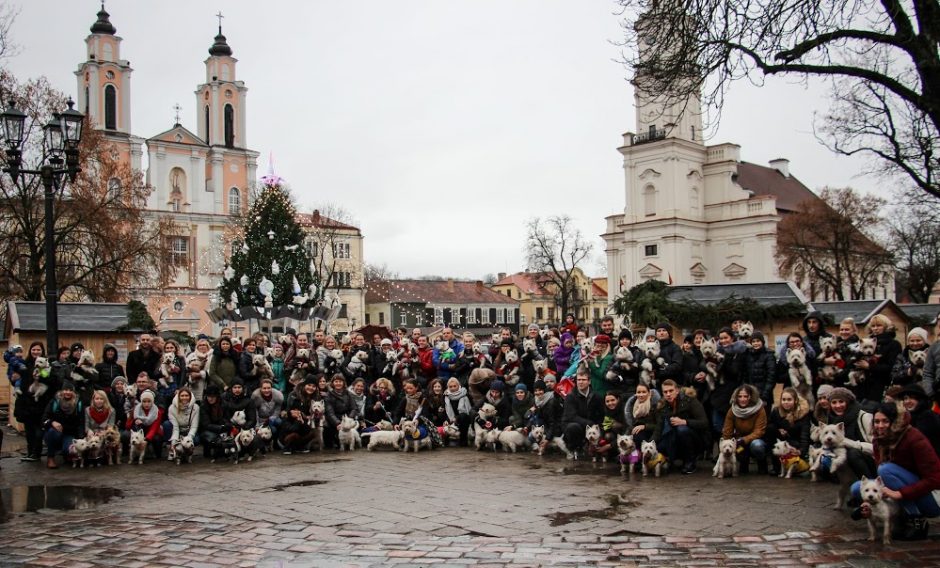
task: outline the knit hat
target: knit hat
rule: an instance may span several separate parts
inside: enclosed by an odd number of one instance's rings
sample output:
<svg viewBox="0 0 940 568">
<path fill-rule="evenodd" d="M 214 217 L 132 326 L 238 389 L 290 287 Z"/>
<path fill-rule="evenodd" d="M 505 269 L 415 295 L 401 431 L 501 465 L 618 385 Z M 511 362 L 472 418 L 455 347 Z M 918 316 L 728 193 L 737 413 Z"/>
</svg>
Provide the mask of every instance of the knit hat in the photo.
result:
<svg viewBox="0 0 940 568">
<path fill-rule="evenodd" d="M 539 326 L 537 324 L 533 323 L 532 323 L 528 326 L 527 330 L 530 331 L 534 330 L 537 331 L 539 330 Z"/>
<path fill-rule="evenodd" d="M 544 380 L 539 379 L 534 382 L 533 390 L 540 390 L 545 391 L 548 389 Z"/>
<path fill-rule="evenodd" d="M 73 383 L 67 380 L 66 380 L 64 381 L 63 381 L 59 389 L 59 391 L 70 391 L 75 392 L 75 388 Z"/>
<path fill-rule="evenodd" d="M 140 395 L 140 401 L 142 402 L 147 399 L 149 399 L 152 403 L 155 399 L 155 395 L 154 392 L 148 389 L 148 390 L 143 391 Z"/>
<path fill-rule="evenodd" d="M 521 383 L 517 383 L 514 390 L 517 392 L 520 391 L 524 392 L 528 392 L 528 390 L 525 384 L 520 382 Z"/>
<path fill-rule="evenodd" d="M 295 336 L 297 335 L 297 333 L 296 329 L 292 328 L 288 327 L 285 334 Z"/>
<path fill-rule="evenodd" d="M 817 395 L 818 398 L 824 398 L 828 399 L 830 395 L 834 388 L 831 384 L 823 384 L 818 388 Z"/>
<path fill-rule="evenodd" d="M 633 339 L 633 335 L 631 331 L 627 329 L 622 329 L 618 335 L 618 340 L 628 339 L 632 341 Z"/>
<path fill-rule="evenodd" d="M 219 387 L 213 384 L 209 384 L 204 390 L 203 397 L 213 396 L 217 396 L 216 397 L 220 396 L 220 391 Z"/>
<path fill-rule="evenodd" d="M 657 324 L 656 325 L 654 329 L 657 331 L 660 329 L 664 329 L 671 333 L 672 329 L 671 325 L 669 323 L 665 322 L 661 322 Z"/>
<path fill-rule="evenodd" d="M 310 373 L 305 376 L 303 381 L 303 385 L 311 384 L 315 386 L 319 386 L 319 374 L 314 373 Z"/>
<path fill-rule="evenodd" d="M 685 335 L 683 339 L 683 343 L 693 344 L 694 342 L 694 336 L 690 334 L 689 335 Z"/>
<path fill-rule="evenodd" d="M 229 388 L 231 388 L 235 386 L 240 386 L 244 388 L 245 383 L 244 383 L 243 379 L 239 377 L 234 377 L 236 378 L 233 378 L 229 386 Z"/>
<path fill-rule="evenodd" d="M 505 383 L 497 379 L 493 381 L 490 385 L 489 390 L 493 390 L 503 392 L 505 387 Z"/>
<path fill-rule="evenodd" d="M 557 379 L 556 375 L 550 373 L 545 376 L 543 380 L 547 387 L 547 382 L 552 382 L 553 384 L 557 384 Z"/>
<path fill-rule="evenodd" d="M 115 388 L 115 386 L 119 383 L 127 384 L 127 380 L 126 378 L 121 376 L 116 376 L 113 380 L 111 384 L 111 388 Z"/>
<path fill-rule="evenodd" d="M 766 342 L 763 333 L 759 331 L 754 331 L 751 336 L 751 341 L 755 340 L 759 340 L 760 341 L 766 346 Z"/>
<path fill-rule="evenodd" d="M 916 335 L 923 339 L 924 343 L 928 343 L 928 332 L 923 328 L 919 327 L 915 327 L 909 331 L 907 336 L 908 340 L 913 336 Z"/>
<path fill-rule="evenodd" d="M 928 398 L 924 388 L 918 384 L 910 384 L 903 388 L 897 395 L 898 398 L 902 398 L 906 396 L 920 400 L 927 400 Z"/>
<path fill-rule="evenodd" d="M 76 342 L 70 345 L 70 352 L 73 352 L 77 350 L 83 350 L 84 348 L 83 344 L 79 342 Z"/>
<path fill-rule="evenodd" d="M 842 387 L 835 387 L 829 395 L 830 402 L 837 400 L 840 400 L 848 402 L 852 402 L 856 400 L 855 396 L 849 389 Z"/>
<path fill-rule="evenodd" d="M 390 346 L 394 344 L 393 343 L 392 340 L 388 338 L 385 338 L 381 340 L 380 344 L 381 346 L 388 345 Z"/>
<path fill-rule="evenodd" d="M 600 334 L 594 337 L 594 344 L 609 345 L 610 343 L 610 337 L 604 334 Z"/>
</svg>

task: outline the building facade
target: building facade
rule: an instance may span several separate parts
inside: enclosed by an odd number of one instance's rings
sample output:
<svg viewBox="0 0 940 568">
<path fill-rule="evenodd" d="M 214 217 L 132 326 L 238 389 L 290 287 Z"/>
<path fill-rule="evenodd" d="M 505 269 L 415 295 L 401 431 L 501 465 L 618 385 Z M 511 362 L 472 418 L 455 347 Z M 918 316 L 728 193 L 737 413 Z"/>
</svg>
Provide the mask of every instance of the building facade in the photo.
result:
<svg viewBox="0 0 940 568">
<path fill-rule="evenodd" d="M 500 273 L 496 282 L 489 286 L 492 290 L 518 301 L 520 305 L 520 328 L 532 323 L 540 325 L 557 325 L 566 318 L 555 294 L 555 286 L 544 273 L 537 273 L 525 271 L 508 275 Z M 607 310 L 607 301 L 606 278 L 590 278 L 579 268 L 574 268 L 573 273 L 573 295 L 568 310 L 574 314 L 579 323 L 596 326 Z"/>
<path fill-rule="evenodd" d="M 769 167 L 741 161 L 740 146 L 729 143 L 706 145 L 703 140 L 699 100 L 674 102 L 646 91 L 641 76 L 634 81 L 637 133 L 625 132 L 621 148 L 625 182 L 623 211 L 607 217 L 604 235 L 610 283 L 608 294 L 611 301 L 628 289 L 651 278 L 677 285 L 781 281 L 775 256 L 777 226 L 782 214 L 798 213 L 802 201 L 819 198 L 790 173 L 788 159 L 771 160 Z M 811 300 L 829 295 L 810 278 L 797 283 Z M 893 273 L 878 279 L 886 284 L 871 292 L 882 297 L 894 297 Z M 640 57 L 648 47 L 640 37 Z"/>
</svg>

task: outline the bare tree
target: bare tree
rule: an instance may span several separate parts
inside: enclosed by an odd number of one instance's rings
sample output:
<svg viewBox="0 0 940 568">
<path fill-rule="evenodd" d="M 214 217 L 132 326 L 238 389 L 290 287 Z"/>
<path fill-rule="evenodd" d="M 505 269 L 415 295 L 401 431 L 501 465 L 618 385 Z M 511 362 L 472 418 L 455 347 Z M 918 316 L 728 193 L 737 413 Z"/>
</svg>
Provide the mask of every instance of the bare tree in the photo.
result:
<svg viewBox="0 0 940 568">
<path fill-rule="evenodd" d="M 933 145 L 940 131 L 940 51 L 936 48 L 940 32 L 940 10 L 936 1 L 844 0 L 618 0 L 627 15 L 624 26 L 628 48 L 641 47 L 625 58 L 646 93 L 659 93 L 681 104 L 701 95 L 705 108 L 719 111 L 731 82 L 745 78 L 759 84 L 768 75 L 828 80 L 834 87 L 835 102 L 819 129 L 820 138 L 832 149 L 843 154 L 867 154 L 873 156 L 881 173 L 905 175 L 924 191 L 940 197 L 940 185 L 932 174 L 938 165 Z"/>
<path fill-rule="evenodd" d="M 86 125 L 80 147 L 82 174 L 55 197 L 55 221 L 56 278 L 61 295 L 70 299 L 96 301 L 118 301 L 127 299 L 134 288 L 163 285 L 174 277 L 176 268 L 170 261 L 172 221 L 146 220 L 143 207 L 150 192 L 140 173 L 121 161 L 116 149 L 97 131 Z M 44 189 L 37 176 L 21 177 L 14 183 L 8 175 L 2 175 L 0 182 L 0 298 L 38 300 L 44 298 L 45 278 Z M 27 141 L 24 147 L 24 163 L 31 166 L 43 158 L 40 128 L 54 112 L 65 107 L 65 96 L 51 88 L 45 77 L 20 84 L 8 72 L 0 71 L 0 90 L 27 115 Z"/>
<path fill-rule="evenodd" d="M 800 212 L 787 215 L 778 223 L 776 257 L 781 275 L 795 280 L 799 283 L 808 281 L 813 285 L 821 285 L 829 289 L 836 300 L 851 300 L 864 299 L 866 292 L 874 287 L 883 285 L 885 276 L 891 268 L 892 257 L 889 252 L 875 242 L 876 235 L 882 224 L 881 212 L 885 202 L 879 197 L 860 194 L 850 188 L 824 188 L 819 199 L 810 199 L 800 204 Z"/>
<path fill-rule="evenodd" d="M 898 289 L 916 303 L 927 303 L 935 287 L 940 281 L 940 204 L 935 200 L 918 200 L 913 203 L 902 197 L 900 205 L 894 206 L 888 216 L 887 227 L 889 243 L 897 262 L 897 283 Z"/>
<path fill-rule="evenodd" d="M 400 275 L 397 271 L 393 271 L 385 262 L 380 265 L 372 263 L 365 263 L 365 279 L 370 282 L 375 281 L 383 281 L 399 279 Z"/>
<path fill-rule="evenodd" d="M 328 203 L 315 208 L 305 221 L 307 235 L 308 249 L 312 272 L 317 289 L 317 295 L 311 300 L 316 301 L 324 298 L 327 291 L 332 289 L 338 294 L 341 289 L 362 286 L 363 275 L 358 264 L 354 263 L 352 245 L 348 237 L 359 234 L 352 215 L 339 205 Z"/>
<path fill-rule="evenodd" d="M 496 283 L 498 281 L 496 275 L 492 273 L 488 273 L 483 276 L 483 280 L 482 280 L 485 285 L 492 285 Z"/>
<path fill-rule="evenodd" d="M 535 273 L 540 285 L 553 294 L 555 303 L 562 315 L 576 310 L 591 299 L 579 297 L 575 284 L 575 270 L 590 254 L 593 248 L 593 244 L 585 240 L 581 232 L 573 226 L 571 216 L 559 215 L 542 220 L 536 217 L 528 222 L 526 242 L 524 250 L 529 270 Z"/>
</svg>

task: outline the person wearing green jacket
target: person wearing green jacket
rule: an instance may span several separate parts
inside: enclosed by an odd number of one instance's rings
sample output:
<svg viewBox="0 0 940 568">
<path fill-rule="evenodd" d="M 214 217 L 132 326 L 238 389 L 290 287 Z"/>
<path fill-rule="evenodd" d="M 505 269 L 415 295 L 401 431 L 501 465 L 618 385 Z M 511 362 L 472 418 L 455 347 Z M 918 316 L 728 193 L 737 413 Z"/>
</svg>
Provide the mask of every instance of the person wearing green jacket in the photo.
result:
<svg viewBox="0 0 940 568">
<path fill-rule="evenodd" d="M 590 355 L 586 358 L 591 378 L 591 389 L 600 396 L 602 400 L 610 387 L 610 383 L 606 380 L 606 374 L 610 367 L 613 361 L 613 355 L 610 344 L 611 340 L 609 336 L 601 334 L 594 337 L 594 344 Z"/>
</svg>

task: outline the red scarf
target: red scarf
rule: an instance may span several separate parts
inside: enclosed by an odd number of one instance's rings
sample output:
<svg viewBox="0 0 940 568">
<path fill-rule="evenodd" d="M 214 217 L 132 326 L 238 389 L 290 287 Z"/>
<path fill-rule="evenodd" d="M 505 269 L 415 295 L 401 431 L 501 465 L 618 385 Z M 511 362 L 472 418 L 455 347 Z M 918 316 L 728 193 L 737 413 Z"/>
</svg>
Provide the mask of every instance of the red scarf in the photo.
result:
<svg viewBox="0 0 940 568">
<path fill-rule="evenodd" d="M 109 417 L 111 412 L 109 408 L 104 407 L 99 410 L 92 406 L 88 408 L 89 416 L 93 419 L 95 423 L 102 424 L 107 421 Z"/>
</svg>

